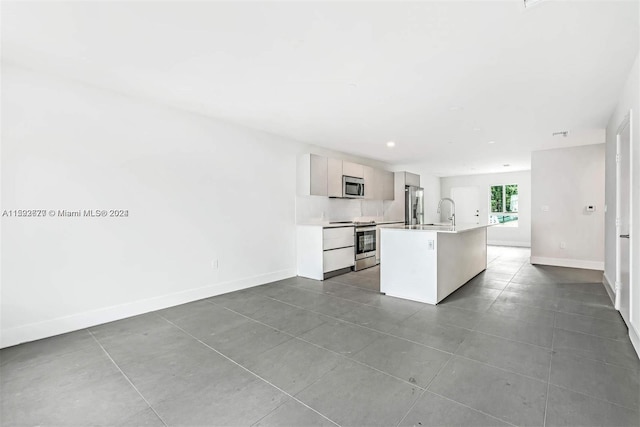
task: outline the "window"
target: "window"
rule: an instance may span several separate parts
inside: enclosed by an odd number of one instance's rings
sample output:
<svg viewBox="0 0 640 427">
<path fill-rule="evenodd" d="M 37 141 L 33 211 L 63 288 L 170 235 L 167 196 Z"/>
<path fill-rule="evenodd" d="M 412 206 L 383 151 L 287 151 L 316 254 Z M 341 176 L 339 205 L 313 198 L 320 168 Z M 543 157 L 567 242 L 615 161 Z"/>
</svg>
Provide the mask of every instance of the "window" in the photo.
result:
<svg viewBox="0 0 640 427">
<path fill-rule="evenodd" d="M 518 215 L 518 184 L 512 184 L 510 185 L 496 185 L 490 187 L 490 211 L 489 224 L 502 224 L 510 226 L 517 227 Z"/>
</svg>

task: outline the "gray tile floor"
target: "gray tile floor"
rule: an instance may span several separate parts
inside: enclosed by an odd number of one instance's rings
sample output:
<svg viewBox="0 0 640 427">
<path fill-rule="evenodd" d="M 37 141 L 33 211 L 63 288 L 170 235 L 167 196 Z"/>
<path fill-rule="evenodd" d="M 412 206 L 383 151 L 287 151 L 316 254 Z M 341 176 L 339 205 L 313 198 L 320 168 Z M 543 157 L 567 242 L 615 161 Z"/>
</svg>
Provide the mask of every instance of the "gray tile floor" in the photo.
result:
<svg viewBox="0 0 640 427">
<path fill-rule="evenodd" d="M 376 267 L 323 282 L 293 278 L 0 351 L 1 425 L 119 425 L 144 426 L 181 425 L 218 426 L 253 425 L 436 426 L 568 425 L 639 426 L 639 361 L 627 337 L 626 329 L 601 284 L 601 272 L 529 265 L 526 249 L 489 247 L 489 268 L 436 307 L 379 295 L 379 272 Z"/>
</svg>

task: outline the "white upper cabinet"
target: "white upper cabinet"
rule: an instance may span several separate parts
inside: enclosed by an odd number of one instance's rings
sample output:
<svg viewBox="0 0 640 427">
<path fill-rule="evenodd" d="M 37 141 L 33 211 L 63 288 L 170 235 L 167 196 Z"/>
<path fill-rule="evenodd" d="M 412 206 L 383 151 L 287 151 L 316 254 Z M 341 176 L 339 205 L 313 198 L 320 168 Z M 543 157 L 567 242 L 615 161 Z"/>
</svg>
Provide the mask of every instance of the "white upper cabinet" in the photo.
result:
<svg viewBox="0 0 640 427">
<path fill-rule="evenodd" d="M 304 154 L 298 156 L 297 179 L 297 194 L 303 196 L 316 195 L 314 196 L 343 197 L 343 175 L 363 178 L 365 186 L 365 199 L 374 200 L 394 200 L 394 173 L 384 170 L 314 154 Z M 414 175 L 417 179 L 419 185 L 419 176 Z"/>
<path fill-rule="evenodd" d="M 395 200 L 395 189 L 394 191 L 395 180 L 394 173 L 389 171 L 381 170 L 380 178 L 381 182 L 380 184 L 381 192 L 379 199 L 386 200 Z"/>
<path fill-rule="evenodd" d="M 364 188 L 364 199 L 381 199 L 381 191 L 379 191 L 380 186 L 378 179 L 378 175 L 379 170 L 373 168 L 368 166 L 363 166 Z"/>
<path fill-rule="evenodd" d="M 328 171 L 328 160 L 326 157 L 313 154 L 305 154 L 298 157 L 297 180 L 298 195 L 307 195 L 328 196 L 328 181 L 327 177 Z"/>
<path fill-rule="evenodd" d="M 345 161 L 343 161 L 342 164 L 343 175 L 348 176 L 360 178 L 364 178 L 364 169 L 363 165 L 358 164 Z"/>
<path fill-rule="evenodd" d="M 405 185 L 415 186 L 419 187 L 420 185 L 420 175 L 415 174 L 407 172 L 405 172 Z"/>
<path fill-rule="evenodd" d="M 329 197 L 343 197 L 343 161 L 338 159 L 328 158 L 327 188 L 327 192 Z"/>
</svg>

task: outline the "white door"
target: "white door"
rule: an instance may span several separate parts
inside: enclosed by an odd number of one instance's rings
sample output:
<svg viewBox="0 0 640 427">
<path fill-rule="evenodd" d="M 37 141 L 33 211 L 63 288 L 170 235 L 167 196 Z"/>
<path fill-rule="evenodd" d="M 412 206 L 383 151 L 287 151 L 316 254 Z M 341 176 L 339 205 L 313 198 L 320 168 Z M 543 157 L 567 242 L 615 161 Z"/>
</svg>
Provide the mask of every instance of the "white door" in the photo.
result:
<svg viewBox="0 0 640 427">
<path fill-rule="evenodd" d="M 617 262 L 616 285 L 616 306 L 628 326 L 630 323 L 630 233 L 631 229 L 630 216 L 631 181 L 631 159 L 630 126 L 629 115 L 619 129 L 617 136 L 617 238 Z"/>
<path fill-rule="evenodd" d="M 472 186 L 466 187 L 453 187 L 451 190 L 451 197 L 454 201 L 456 205 L 456 224 L 479 224 L 479 219 L 478 187 Z"/>
</svg>

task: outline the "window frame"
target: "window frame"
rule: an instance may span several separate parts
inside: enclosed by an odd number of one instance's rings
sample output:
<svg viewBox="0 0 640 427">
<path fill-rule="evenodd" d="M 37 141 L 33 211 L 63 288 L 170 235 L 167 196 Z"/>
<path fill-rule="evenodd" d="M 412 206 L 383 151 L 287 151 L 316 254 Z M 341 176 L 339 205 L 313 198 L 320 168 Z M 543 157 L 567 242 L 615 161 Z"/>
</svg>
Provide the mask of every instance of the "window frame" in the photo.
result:
<svg viewBox="0 0 640 427">
<path fill-rule="evenodd" d="M 517 219 L 513 221 L 502 222 L 498 221 L 495 225 L 504 225 L 517 226 L 519 219 L 519 205 L 517 210 L 508 211 L 506 210 L 507 202 L 507 189 L 506 191 L 507 186 L 516 186 L 516 195 L 520 195 L 519 188 L 519 184 L 514 183 L 512 184 L 498 184 L 489 186 L 489 201 L 488 199 L 489 207 L 489 217 L 488 219 L 491 224 L 491 217 L 494 216 L 498 217 L 501 216 L 509 216 L 514 214 L 517 215 Z M 501 195 L 502 194 L 501 206 L 502 210 L 500 211 L 493 211 L 493 189 L 496 187 L 502 187 Z M 508 205 L 512 206 L 511 201 Z"/>
</svg>

